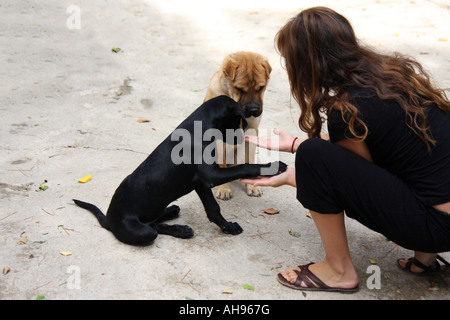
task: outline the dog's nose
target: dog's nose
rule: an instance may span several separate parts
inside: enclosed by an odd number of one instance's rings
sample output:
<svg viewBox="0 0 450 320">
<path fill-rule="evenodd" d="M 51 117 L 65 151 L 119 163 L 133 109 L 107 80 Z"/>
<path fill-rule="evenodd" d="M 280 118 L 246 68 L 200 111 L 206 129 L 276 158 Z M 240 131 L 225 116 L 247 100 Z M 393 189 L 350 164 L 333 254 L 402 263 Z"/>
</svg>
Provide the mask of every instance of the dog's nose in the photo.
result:
<svg viewBox="0 0 450 320">
<path fill-rule="evenodd" d="M 252 103 L 245 106 L 245 116 L 248 117 L 252 116 L 254 117 L 258 117 L 261 113 L 261 109 L 259 105 L 254 103 Z"/>
</svg>

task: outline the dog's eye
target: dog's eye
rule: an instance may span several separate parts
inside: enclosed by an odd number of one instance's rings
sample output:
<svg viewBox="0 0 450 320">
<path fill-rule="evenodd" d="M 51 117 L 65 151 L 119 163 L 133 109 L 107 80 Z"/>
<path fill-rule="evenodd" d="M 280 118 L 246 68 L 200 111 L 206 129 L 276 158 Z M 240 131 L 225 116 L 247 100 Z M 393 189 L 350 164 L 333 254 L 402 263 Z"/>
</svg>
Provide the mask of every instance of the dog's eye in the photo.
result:
<svg viewBox="0 0 450 320">
<path fill-rule="evenodd" d="M 264 88 L 264 86 L 263 86 L 259 87 L 260 88 L 256 91 L 258 92 L 261 92 Z"/>
<path fill-rule="evenodd" d="M 239 93 L 241 94 L 245 94 L 246 93 L 244 89 L 242 88 L 236 88 Z"/>
</svg>

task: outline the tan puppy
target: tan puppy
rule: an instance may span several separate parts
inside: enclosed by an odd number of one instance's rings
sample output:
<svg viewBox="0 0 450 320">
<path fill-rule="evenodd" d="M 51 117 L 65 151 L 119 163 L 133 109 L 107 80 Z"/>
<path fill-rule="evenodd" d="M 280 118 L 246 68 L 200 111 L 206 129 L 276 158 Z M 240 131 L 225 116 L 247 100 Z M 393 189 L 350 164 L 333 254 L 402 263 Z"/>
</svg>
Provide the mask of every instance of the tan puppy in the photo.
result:
<svg viewBox="0 0 450 320">
<path fill-rule="evenodd" d="M 220 95 L 226 95 L 239 103 L 243 109 L 248 125 L 245 130 L 246 134 L 257 135 L 263 109 L 263 98 L 270 76 L 272 68 L 265 57 L 257 53 L 240 51 L 226 56 L 222 63 L 221 69 L 215 73 L 210 82 L 206 96 L 205 101 Z M 232 163 L 237 164 L 240 160 L 236 158 L 236 149 L 230 154 L 225 152 L 225 146 L 218 143 L 218 148 L 219 159 L 223 159 L 222 167 L 226 167 L 226 163 L 230 163 L 230 156 Z M 233 196 L 229 182 L 219 186 L 216 193 L 216 197 L 220 199 L 227 200 Z M 256 147 L 247 143 L 245 144 L 245 163 L 254 163 Z M 247 194 L 250 196 L 261 196 L 262 192 L 261 188 L 250 185 L 246 185 Z"/>
</svg>

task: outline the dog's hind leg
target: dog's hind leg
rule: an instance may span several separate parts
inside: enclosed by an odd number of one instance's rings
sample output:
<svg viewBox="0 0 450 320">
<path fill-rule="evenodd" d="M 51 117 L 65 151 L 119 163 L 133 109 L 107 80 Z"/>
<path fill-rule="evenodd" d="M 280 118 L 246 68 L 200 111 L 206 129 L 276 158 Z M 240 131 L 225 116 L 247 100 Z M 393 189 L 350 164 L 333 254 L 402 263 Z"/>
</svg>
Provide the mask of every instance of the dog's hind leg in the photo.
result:
<svg viewBox="0 0 450 320">
<path fill-rule="evenodd" d="M 238 223 L 233 222 L 229 222 L 221 215 L 220 208 L 215 199 L 211 189 L 204 186 L 200 186 L 195 189 L 202 202 L 209 220 L 219 226 L 222 231 L 229 234 L 235 235 L 240 234 L 243 230 Z"/>
<path fill-rule="evenodd" d="M 151 244 L 155 240 L 158 235 L 157 230 L 148 224 L 143 223 L 136 218 L 129 218 L 127 219 L 123 219 L 119 225 L 112 225 L 111 230 L 117 239 L 127 244 L 141 246 Z"/>
<path fill-rule="evenodd" d="M 176 205 L 173 205 L 164 209 L 160 216 L 156 221 L 156 223 L 160 223 L 166 221 L 172 220 L 179 217 L 180 208 Z"/>
<path fill-rule="evenodd" d="M 189 226 L 183 225 L 173 225 L 161 224 L 156 223 L 151 225 L 156 229 L 159 234 L 164 234 L 183 239 L 192 238 L 194 234 L 194 231 Z"/>
</svg>

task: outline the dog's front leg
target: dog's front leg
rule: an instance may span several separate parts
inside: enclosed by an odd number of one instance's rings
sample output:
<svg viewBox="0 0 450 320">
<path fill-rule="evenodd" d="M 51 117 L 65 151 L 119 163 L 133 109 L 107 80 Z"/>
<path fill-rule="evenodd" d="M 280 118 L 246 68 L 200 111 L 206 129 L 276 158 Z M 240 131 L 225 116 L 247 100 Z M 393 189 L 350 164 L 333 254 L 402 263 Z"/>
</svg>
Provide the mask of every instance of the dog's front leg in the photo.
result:
<svg viewBox="0 0 450 320">
<path fill-rule="evenodd" d="M 218 165 L 207 165 L 203 164 L 197 166 L 198 177 L 204 186 L 211 188 L 234 180 L 262 175 L 270 176 L 279 174 L 285 171 L 288 165 L 280 161 L 276 161 L 271 163 L 262 165 L 258 164 L 243 164 L 232 167 L 222 168 Z"/>
<path fill-rule="evenodd" d="M 221 215 L 220 208 L 216 201 L 210 188 L 202 185 L 196 188 L 195 190 L 200 198 L 202 202 L 209 220 L 219 226 L 222 231 L 229 234 L 235 235 L 239 234 L 243 231 L 239 224 L 234 222 L 229 222 Z"/>
<path fill-rule="evenodd" d="M 217 149 L 219 164 L 220 168 L 227 168 L 227 157 L 230 155 L 227 155 L 226 150 L 226 145 L 222 140 L 218 140 L 216 141 L 217 147 L 216 151 Z M 231 187 L 229 182 L 227 182 L 217 187 L 216 196 L 216 198 L 223 200 L 228 200 L 232 198 L 232 192 Z"/>
<path fill-rule="evenodd" d="M 257 162 L 255 160 L 256 156 L 256 145 L 245 142 L 245 163 L 254 164 Z M 263 192 L 261 188 L 262 187 L 256 186 L 256 187 L 250 184 L 246 184 L 246 191 L 248 196 L 260 197 L 261 196 Z M 247 130 L 246 131 L 245 135 L 254 135 L 258 136 L 258 129 L 255 129 L 251 128 Z"/>
</svg>

